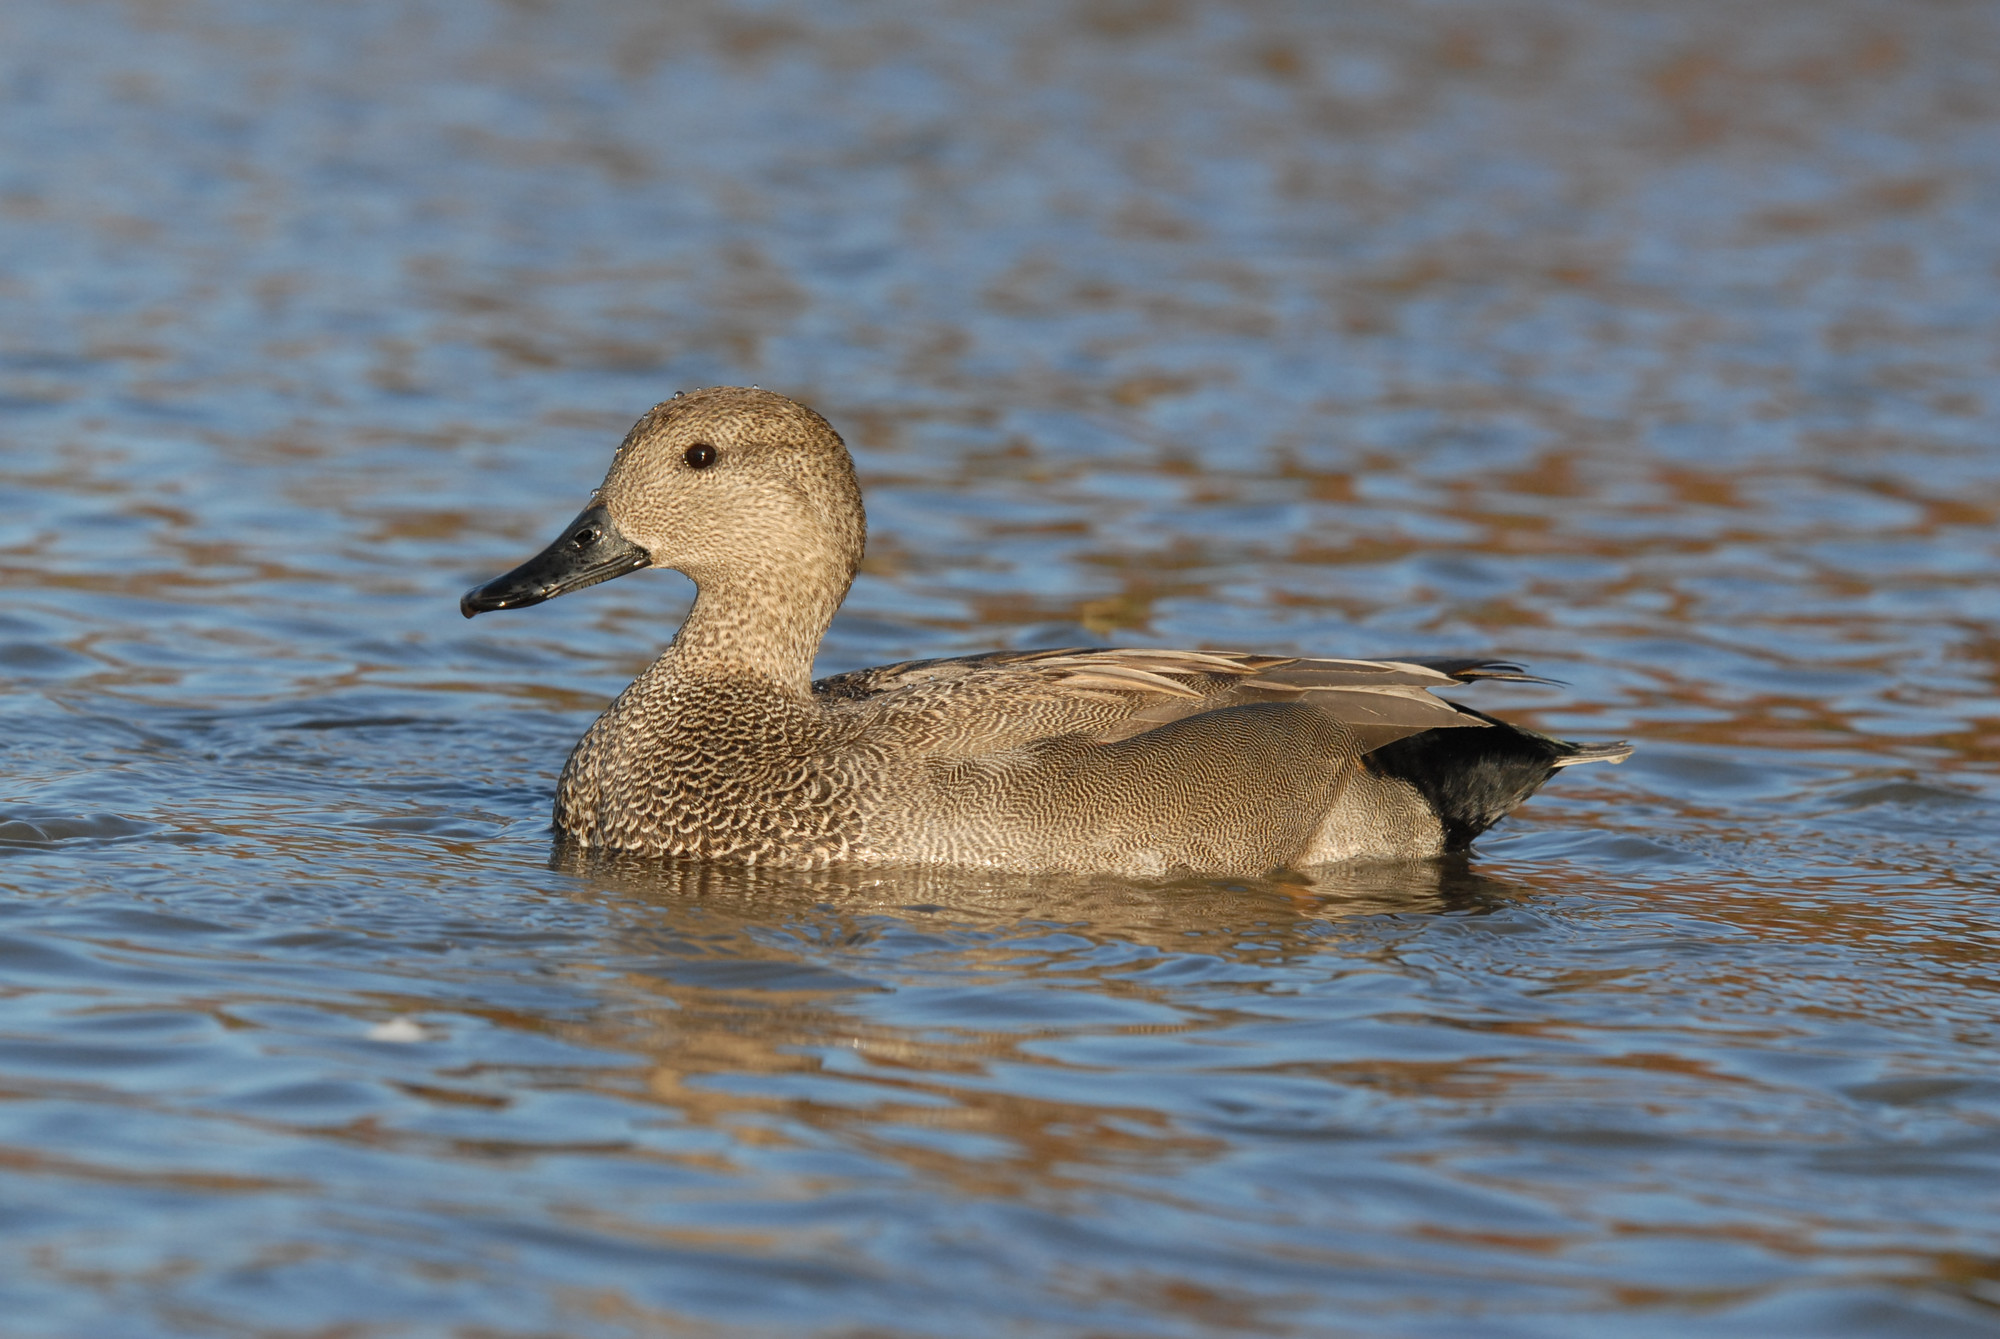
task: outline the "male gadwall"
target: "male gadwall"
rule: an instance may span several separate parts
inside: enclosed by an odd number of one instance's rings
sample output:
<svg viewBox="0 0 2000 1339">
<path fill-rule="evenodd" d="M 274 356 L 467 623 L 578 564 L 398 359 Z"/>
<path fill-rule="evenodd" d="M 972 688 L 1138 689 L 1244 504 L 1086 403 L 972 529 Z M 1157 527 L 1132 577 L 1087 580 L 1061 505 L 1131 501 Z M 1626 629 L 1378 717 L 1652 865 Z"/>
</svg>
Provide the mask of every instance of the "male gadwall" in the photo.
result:
<svg viewBox="0 0 2000 1339">
<path fill-rule="evenodd" d="M 1484 678 L 1526 678 L 1515 665 L 1464 660 L 1380 662 L 1153 649 L 1008 651 L 883 666 L 810 681 L 812 657 L 858 570 L 866 529 L 852 461 L 839 435 L 814 410 L 759 388 L 713 388 L 679 395 L 648 412 L 624 439 L 593 501 L 543 553 L 462 597 L 464 615 L 527 606 L 652 565 L 676 568 L 697 583 L 697 599 L 672 644 L 596 721 L 572 752 L 559 781 L 554 824 L 583 847 L 795 867 L 871 862 L 1152 875 L 1172 871 L 1251 875 L 1355 858 L 1408 859 L 1461 850 L 1566 765 L 1628 756 L 1626 744 L 1583 746 L 1543 736 L 1432 696 L 1428 689 Z"/>
</svg>

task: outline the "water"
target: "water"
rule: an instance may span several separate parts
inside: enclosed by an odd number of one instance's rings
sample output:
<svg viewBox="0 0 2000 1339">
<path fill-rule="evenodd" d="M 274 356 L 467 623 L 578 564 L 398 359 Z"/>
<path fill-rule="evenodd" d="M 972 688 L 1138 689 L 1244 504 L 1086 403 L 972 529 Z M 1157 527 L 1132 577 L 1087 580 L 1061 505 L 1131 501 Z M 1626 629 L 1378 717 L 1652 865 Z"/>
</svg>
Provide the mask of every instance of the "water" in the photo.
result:
<svg viewBox="0 0 2000 1339">
<path fill-rule="evenodd" d="M 2000 314 L 2000 11 L 1978 4 L 1171 3 L 742 5 L 20 0 L 0 12 L 0 776 L 0 1328 L 11 1336 L 1968 1335 L 2000 1333 L 2000 928 L 2000 530 L 1993 331 Z M 1076 640 L 1361 654 L 1517 656 L 1569 686 L 1468 689 L 1466 700 L 1577 738 L 1636 740 L 1632 763 L 1566 773 L 1462 867 L 1346 871 L 1313 884 L 571 867 L 551 858 L 547 799 L 569 743 L 669 634 L 689 587 L 661 572 L 466 625 L 457 594 L 535 551 L 580 505 L 629 421 L 682 386 L 759 382 L 816 404 L 855 444 L 872 512 L 872 555 L 821 666 Z"/>
</svg>

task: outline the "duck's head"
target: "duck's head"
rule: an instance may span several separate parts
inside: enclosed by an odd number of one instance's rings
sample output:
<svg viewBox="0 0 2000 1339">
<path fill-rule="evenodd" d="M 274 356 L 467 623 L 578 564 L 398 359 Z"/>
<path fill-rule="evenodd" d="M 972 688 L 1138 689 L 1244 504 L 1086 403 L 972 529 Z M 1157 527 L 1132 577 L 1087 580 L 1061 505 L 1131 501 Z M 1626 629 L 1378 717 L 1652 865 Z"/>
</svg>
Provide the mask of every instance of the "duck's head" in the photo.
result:
<svg viewBox="0 0 2000 1339">
<path fill-rule="evenodd" d="M 758 388 L 718 387 L 681 394 L 646 413 L 625 438 L 593 500 L 548 548 L 519 567 L 464 594 L 459 606 L 466 617 L 493 610 L 525 607 L 650 566 L 674 567 L 705 588 L 715 583 L 836 585 L 843 594 L 860 560 L 866 525 L 851 459 L 838 434 L 813 409 Z"/>
</svg>

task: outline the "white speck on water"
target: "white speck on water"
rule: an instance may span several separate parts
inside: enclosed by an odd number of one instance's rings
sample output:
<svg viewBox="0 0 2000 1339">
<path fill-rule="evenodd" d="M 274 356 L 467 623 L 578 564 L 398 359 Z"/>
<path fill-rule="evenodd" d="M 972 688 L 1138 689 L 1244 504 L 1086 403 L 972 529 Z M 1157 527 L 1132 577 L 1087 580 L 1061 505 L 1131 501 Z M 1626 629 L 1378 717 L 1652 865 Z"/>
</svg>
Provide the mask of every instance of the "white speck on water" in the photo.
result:
<svg viewBox="0 0 2000 1339">
<path fill-rule="evenodd" d="M 368 1040 L 382 1042 L 409 1043 L 427 1040 L 429 1035 L 425 1028 L 414 1020 L 403 1016 L 398 1016 L 369 1028 L 365 1034 Z"/>
</svg>

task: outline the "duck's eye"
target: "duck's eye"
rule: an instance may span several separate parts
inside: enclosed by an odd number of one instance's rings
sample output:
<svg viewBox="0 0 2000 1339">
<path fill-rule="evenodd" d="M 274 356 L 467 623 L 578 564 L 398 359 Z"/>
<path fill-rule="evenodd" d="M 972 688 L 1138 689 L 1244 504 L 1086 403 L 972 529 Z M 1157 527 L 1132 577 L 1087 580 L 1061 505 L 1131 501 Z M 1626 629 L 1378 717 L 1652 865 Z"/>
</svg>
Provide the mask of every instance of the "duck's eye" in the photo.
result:
<svg viewBox="0 0 2000 1339">
<path fill-rule="evenodd" d="M 585 527 L 576 532 L 572 537 L 572 543 L 574 547 L 580 550 L 588 548 L 598 540 L 598 532 L 591 528 Z"/>
<path fill-rule="evenodd" d="M 707 468 L 715 461 L 717 452 L 712 445 L 705 443 L 698 443 L 689 447 L 684 453 L 684 459 L 689 467 L 697 470 Z"/>
</svg>

